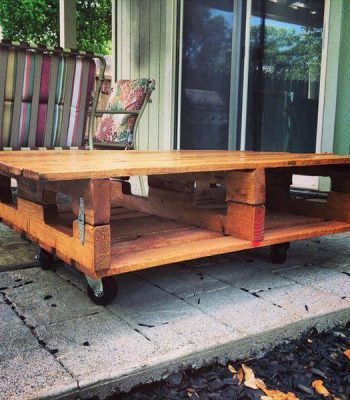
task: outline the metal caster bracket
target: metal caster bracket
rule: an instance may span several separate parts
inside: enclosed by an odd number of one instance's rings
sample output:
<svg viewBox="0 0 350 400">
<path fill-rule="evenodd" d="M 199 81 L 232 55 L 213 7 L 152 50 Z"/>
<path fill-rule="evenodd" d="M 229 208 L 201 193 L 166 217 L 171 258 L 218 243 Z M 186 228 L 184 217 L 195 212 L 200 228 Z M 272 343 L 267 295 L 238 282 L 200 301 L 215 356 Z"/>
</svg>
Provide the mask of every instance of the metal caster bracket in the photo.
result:
<svg viewBox="0 0 350 400">
<path fill-rule="evenodd" d="M 85 275 L 85 277 L 87 281 L 88 284 L 93 291 L 95 296 L 98 297 L 102 297 L 104 293 L 102 279 L 98 279 L 90 278 L 89 276 Z"/>
</svg>

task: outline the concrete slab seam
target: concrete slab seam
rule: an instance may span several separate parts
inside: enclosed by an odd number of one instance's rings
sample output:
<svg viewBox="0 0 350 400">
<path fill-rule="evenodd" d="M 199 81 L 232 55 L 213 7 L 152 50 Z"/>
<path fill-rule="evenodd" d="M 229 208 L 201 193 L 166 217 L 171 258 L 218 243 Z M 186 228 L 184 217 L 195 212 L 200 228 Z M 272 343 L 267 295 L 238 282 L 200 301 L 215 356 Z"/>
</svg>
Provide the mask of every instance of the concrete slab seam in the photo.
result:
<svg viewBox="0 0 350 400">
<path fill-rule="evenodd" d="M 53 350 L 49 348 L 46 343 L 37 336 L 35 332 L 35 327 L 34 327 L 27 323 L 25 315 L 22 314 L 16 304 L 11 301 L 6 295 L 6 293 L 2 292 L 0 292 L 0 294 L 5 303 L 9 306 L 18 317 L 22 324 L 26 326 L 37 341 L 40 346 L 51 355 L 51 356 L 69 375 L 72 379 L 76 381 L 77 387 L 78 388 L 79 388 L 79 384 L 78 380 L 74 377 L 73 373 L 68 369 L 66 367 L 61 361 L 57 359 L 52 351 Z"/>
</svg>

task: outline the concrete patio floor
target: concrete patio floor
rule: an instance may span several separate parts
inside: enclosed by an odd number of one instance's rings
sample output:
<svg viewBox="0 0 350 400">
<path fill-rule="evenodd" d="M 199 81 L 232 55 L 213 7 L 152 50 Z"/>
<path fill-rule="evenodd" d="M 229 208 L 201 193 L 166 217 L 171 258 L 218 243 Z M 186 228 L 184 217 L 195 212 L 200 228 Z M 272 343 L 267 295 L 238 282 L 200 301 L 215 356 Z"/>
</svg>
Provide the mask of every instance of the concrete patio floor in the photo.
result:
<svg viewBox="0 0 350 400">
<path fill-rule="evenodd" d="M 75 271 L 59 265 L 55 271 L 44 271 L 37 267 L 0 272 L 0 399 L 69 398 L 105 397 L 115 391 L 126 391 L 140 383 L 157 380 L 182 368 L 252 356 L 285 339 L 295 338 L 314 325 L 321 330 L 350 320 L 350 234 L 332 236 L 293 243 L 286 264 L 272 265 L 263 250 L 236 253 L 127 274 L 117 277 L 120 292 L 114 303 L 105 308 L 94 305 L 86 296 L 84 279 Z M 13 269 L 14 264 L 33 265 L 34 246 L 24 242 L 5 228 L 0 228 L 2 238 L 8 238 L 9 250 L 4 239 L 0 243 L 0 271 L 6 269 L 6 262 Z"/>
</svg>

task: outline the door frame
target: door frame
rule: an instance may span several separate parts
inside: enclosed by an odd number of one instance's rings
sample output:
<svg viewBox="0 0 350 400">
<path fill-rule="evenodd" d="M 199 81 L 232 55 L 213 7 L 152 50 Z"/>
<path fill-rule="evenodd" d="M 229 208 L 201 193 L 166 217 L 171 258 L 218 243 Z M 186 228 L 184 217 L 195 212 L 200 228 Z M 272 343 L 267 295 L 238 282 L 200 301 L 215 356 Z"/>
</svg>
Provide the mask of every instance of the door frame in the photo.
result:
<svg viewBox="0 0 350 400">
<path fill-rule="evenodd" d="M 184 11 L 184 0 L 179 0 L 180 4 L 179 6 L 178 33 L 178 60 L 177 65 L 178 69 L 177 74 L 177 111 L 176 136 L 176 140 L 174 140 L 175 148 L 180 151 L 181 147 L 181 112 L 182 100 L 181 102 L 182 96 L 182 79 L 183 47 L 183 33 Z"/>
</svg>

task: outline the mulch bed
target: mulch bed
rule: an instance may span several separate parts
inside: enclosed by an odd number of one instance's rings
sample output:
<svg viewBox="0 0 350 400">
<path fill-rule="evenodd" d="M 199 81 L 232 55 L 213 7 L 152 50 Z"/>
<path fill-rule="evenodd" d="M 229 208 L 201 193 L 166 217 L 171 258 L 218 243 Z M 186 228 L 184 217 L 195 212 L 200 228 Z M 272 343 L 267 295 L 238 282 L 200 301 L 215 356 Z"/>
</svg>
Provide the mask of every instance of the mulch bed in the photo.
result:
<svg viewBox="0 0 350 400">
<path fill-rule="evenodd" d="M 227 366 L 215 365 L 197 370 L 188 370 L 171 375 L 165 380 L 155 383 L 143 385 L 126 394 L 115 394 L 108 400 L 129 400 L 194 399 L 205 400 L 209 399 L 232 400 L 238 399 L 245 400 L 281 400 L 298 399 L 302 400 L 315 399 L 350 400 L 350 354 L 346 350 L 350 349 L 350 322 L 344 327 L 339 327 L 323 333 L 319 333 L 314 329 L 304 335 L 301 339 L 279 345 L 260 358 L 230 362 Z M 255 386 L 255 381 L 259 387 L 254 389 L 248 386 Z M 255 377 L 262 380 L 254 381 Z M 260 389 L 265 387 L 266 391 Z"/>
</svg>

